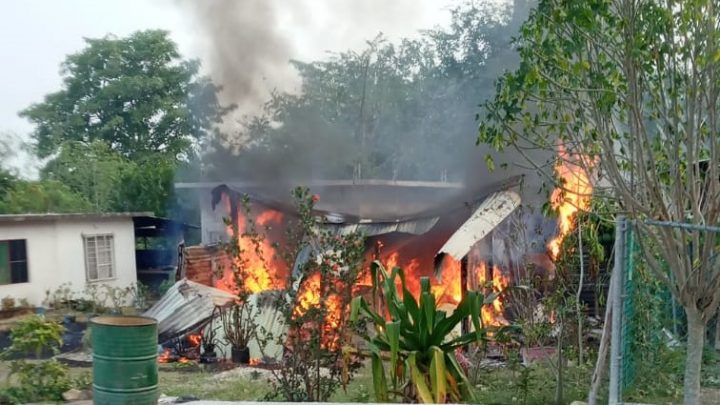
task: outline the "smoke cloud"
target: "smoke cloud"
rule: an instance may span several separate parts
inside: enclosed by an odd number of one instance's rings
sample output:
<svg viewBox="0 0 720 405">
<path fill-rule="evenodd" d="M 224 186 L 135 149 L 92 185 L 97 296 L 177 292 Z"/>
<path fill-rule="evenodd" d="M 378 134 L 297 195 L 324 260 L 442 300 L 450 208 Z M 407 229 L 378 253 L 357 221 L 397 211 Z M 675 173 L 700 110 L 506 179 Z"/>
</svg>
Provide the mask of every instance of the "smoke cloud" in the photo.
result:
<svg viewBox="0 0 720 405">
<path fill-rule="evenodd" d="M 180 6 L 198 26 L 203 37 L 201 41 L 205 64 L 215 82 L 223 86 L 221 101 L 238 106 L 236 114 L 226 121 L 231 121 L 260 112 L 272 91 L 299 92 L 300 79 L 290 63 L 293 59 L 307 61 L 323 58 L 326 52 L 365 47 L 366 40 L 382 32 L 391 37 L 409 36 L 419 30 L 442 22 L 437 15 L 438 4 L 433 0 L 397 0 L 390 2 L 383 0 L 346 1 L 328 0 L 177 0 Z"/>
<path fill-rule="evenodd" d="M 211 157 L 213 168 L 207 177 L 217 181 L 256 180 L 271 184 L 293 183 L 321 179 L 380 178 L 398 180 L 462 181 L 472 194 L 486 186 L 528 171 L 519 169 L 488 171 L 484 158 L 488 154 L 494 155 L 497 165 L 510 165 L 523 159 L 508 151 L 498 155 L 485 145 L 475 146 L 477 123 L 474 118 L 481 100 L 492 95 L 492 78 L 517 65 L 517 56 L 512 47 L 498 50 L 491 64 L 485 67 L 487 80 L 474 80 L 467 89 L 463 77 L 442 88 L 427 87 L 430 92 L 421 96 L 428 103 L 418 103 L 416 119 L 398 123 L 392 115 L 376 118 L 390 110 L 379 104 L 359 120 L 370 124 L 328 123 L 311 110 L 298 111 L 283 137 L 270 147 L 258 149 L 239 158 L 232 150 L 218 151 Z M 363 0 L 208 0 L 200 1 L 178 0 L 186 11 L 198 24 L 203 35 L 205 63 L 214 81 L 222 86 L 221 102 L 239 106 L 235 116 L 227 118 L 222 131 L 236 147 L 246 141 L 237 122 L 240 117 L 261 113 L 273 90 L 283 93 L 299 93 L 301 81 L 290 60 L 310 61 L 327 59 L 326 52 L 361 51 L 367 48 L 367 41 L 381 32 L 392 42 L 419 35 L 418 31 L 449 21 L 451 5 L 466 2 L 449 0 L 439 6 L 437 0 Z M 511 26 L 517 27 L 527 16 L 529 0 L 516 0 L 508 7 Z M 363 156 L 358 134 L 365 130 L 384 142 Z M 380 94 L 386 89 L 373 87 L 372 83 L 367 87 Z M 438 105 L 450 100 L 454 108 Z M 369 172 L 366 165 L 374 165 L 375 172 Z M 437 16 L 446 11 L 447 21 Z M 373 161 L 358 163 L 363 157 Z M 535 185 L 540 181 L 533 179 L 528 183 Z M 504 4 L 495 4 L 501 10 Z"/>
<path fill-rule="evenodd" d="M 196 19 L 206 36 L 203 46 L 207 56 L 207 62 L 214 80 L 223 86 L 221 98 L 224 102 L 236 104 L 240 114 L 252 114 L 258 112 L 275 86 L 287 86 L 298 80 L 289 68 L 288 62 L 293 53 L 289 42 L 282 31 L 282 27 L 279 23 L 274 2 L 263 0 L 218 0 L 186 1 L 180 2 L 192 15 Z"/>
</svg>

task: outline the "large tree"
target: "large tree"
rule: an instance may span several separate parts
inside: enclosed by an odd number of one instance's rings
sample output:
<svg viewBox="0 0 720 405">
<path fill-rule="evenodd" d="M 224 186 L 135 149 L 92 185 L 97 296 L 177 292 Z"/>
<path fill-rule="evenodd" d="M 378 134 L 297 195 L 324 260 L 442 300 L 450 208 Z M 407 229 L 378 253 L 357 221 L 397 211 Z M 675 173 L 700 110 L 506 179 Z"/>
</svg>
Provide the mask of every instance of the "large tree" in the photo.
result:
<svg viewBox="0 0 720 405">
<path fill-rule="evenodd" d="M 214 123 L 218 123 L 226 109 L 220 106 L 215 96 L 217 88 L 208 80 L 198 75 L 199 62 L 182 59 L 174 42 L 169 39 L 167 32 L 158 30 L 139 31 L 126 38 L 106 37 L 99 39 L 86 39 L 87 47 L 76 54 L 69 55 L 62 65 L 63 85 L 60 91 L 47 95 L 43 102 L 31 106 L 20 113 L 36 126 L 32 135 L 37 144 L 38 156 L 45 157 L 52 155 L 67 141 L 93 142 L 100 139 L 124 157 L 133 159 L 157 153 L 172 156 L 186 153 L 196 140 L 209 134 Z"/>
<path fill-rule="evenodd" d="M 49 180 L 36 181 L 16 179 L 10 186 L 4 189 L 0 201 L 0 214 L 50 213 L 64 213 L 87 212 L 92 210 L 91 204 L 80 195 L 60 182 Z"/>
<path fill-rule="evenodd" d="M 594 173 L 611 187 L 597 192 L 614 200 L 622 212 L 629 216 L 640 235 L 645 260 L 685 309 L 688 323 L 687 352 L 684 385 L 684 404 L 698 404 L 702 350 L 707 322 L 715 314 L 720 302 L 720 249 L 717 236 L 700 228 L 720 224 L 720 133 L 718 109 L 720 90 L 720 6 L 716 0 L 542 0 L 522 30 L 518 43 L 522 60 L 520 68 L 499 80 L 496 97 L 485 105 L 487 114 L 481 126 L 479 140 L 499 148 L 512 147 L 526 155 L 535 166 L 551 178 L 556 162 L 534 161 L 527 153 L 534 149 L 561 149 L 556 159 Z M 661 227 L 647 224 L 648 219 L 686 224 L 690 227 Z"/>
<path fill-rule="evenodd" d="M 78 141 L 68 141 L 63 144 L 59 153 L 42 168 L 40 173 L 43 180 L 53 180 L 63 184 L 70 189 L 85 197 L 91 203 L 94 210 L 100 212 L 113 210 L 116 201 L 121 198 L 120 188 L 123 184 L 123 180 L 134 170 L 135 164 L 112 150 L 108 144 L 100 140 L 87 143 Z M 144 195 L 137 195 L 132 198 L 139 201 Z"/>
<path fill-rule="evenodd" d="M 50 158 L 40 172 L 41 179 L 49 184 L 63 184 L 66 189 L 81 196 L 88 204 L 76 207 L 97 211 L 151 211 L 159 215 L 171 214 L 173 204 L 173 182 L 175 170 L 186 164 L 196 155 L 200 142 L 214 136 L 216 125 L 233 106 L 220 106 L 217 97 L 218 88 L 207 78 L 199 75 L 199 62 L 182 58 L 166 31 L 150 30 L 135 33 L 126 38 L 107 37 L 99 39 L 86 39 L 87 47 L 76 54 L 69 55 L 62 65 L 63 87 L 60 91 L 47 95 L 42 103 L 32 105 L 20 113 L 36 126 L 32 134 L 38 158 Z"/>
<path fill-rule="evenodd" d="M 219 146 L 205 159 L 211 172 L 222 178 L 233 176 L 248 178 L 263 175 L 278 178 L 370 178 L 439 180 L 443 178 L 456 181 L 463 178 L 472 155 L 474 120 L 478 100 L 492 93 L 496 76 L 507 67 L 517 63 L 517 55 L 508 51 L 511 36 L 516 33 L 527 2 L 518 0 L 514 9 L 468 1 L 453 9 L 450 27 L 426 30 L 416 38 L 393 41 L 381 36 L 369 41 L 363 50 L 336 52 L 323 60 L 308 62 L 293 62 L 302 80 L 301 94 L 276 93 L 267 106 L 266 115 L 252 120 L 245 128 L 238 158 L 227 144 Z"/>
<path fill-rule="evenodd" d="M 0 137 L 0 214 L 36 213 L 84 211 L 90 209 L 90 204 L 80 195 L 60 182 L 56 181 L 36 181 L 24 179 L 19 176 L 17 167 L 9 166 L 8 163 L 18 157 L 18 149 L 26 149 L 27 145 L 20 139 L 9 133 L 2 133 Z"/>
</svg>

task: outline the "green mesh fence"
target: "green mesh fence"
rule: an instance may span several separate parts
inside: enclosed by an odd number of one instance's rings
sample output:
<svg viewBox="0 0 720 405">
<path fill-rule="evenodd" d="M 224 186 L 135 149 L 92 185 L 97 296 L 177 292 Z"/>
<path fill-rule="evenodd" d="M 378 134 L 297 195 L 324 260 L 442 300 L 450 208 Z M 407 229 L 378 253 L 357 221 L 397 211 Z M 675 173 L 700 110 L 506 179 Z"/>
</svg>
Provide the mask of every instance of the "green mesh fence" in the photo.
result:
<svg viewBox="0 0 720 405">
<path fill-rule="evenodd" d="M 622 325 L 621 370 L 621 374 L 620 383 L 623 390 L 631 385 L 635 377 L 635 358 L 636 354 L 633 350 L 633 344 L 636 332 L 635 329 L 636 322 L 633 322 L 635 315 L 635 281 L 633 276 L 635 263 L 635 258 L 637 251 L 634 234 L 632 227 L 628 227 L 625 237 L 625 253 L 623 258 L 625 271 L 623 275 L 623 309 L 622 313 L 623 319 Z"/>
</svg>

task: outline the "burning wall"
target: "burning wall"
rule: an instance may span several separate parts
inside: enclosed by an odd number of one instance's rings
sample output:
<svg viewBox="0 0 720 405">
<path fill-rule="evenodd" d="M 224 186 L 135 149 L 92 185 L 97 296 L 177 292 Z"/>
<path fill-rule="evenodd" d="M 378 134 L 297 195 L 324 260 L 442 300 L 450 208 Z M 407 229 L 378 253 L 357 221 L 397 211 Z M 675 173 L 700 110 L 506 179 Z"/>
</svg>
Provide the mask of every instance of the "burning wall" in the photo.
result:
<svg viewBox="0 0 720 405">
<path fill-rule="evenodd" d="M 462 263 L 448 256 L 444 258 L 436 278 L 434 261 L 437 252 L 449 238 L 467 218 L 468 212 L 465 207 L 445 213 L 429 231 L 416 235 L 394 232 L 371 236 L 366 240 L 366 270 L 374 260 L 380 260 L 388 269 L 397 266 L 404 269 L 409 290 L 417 295 L 420 290 L 420 277 L 430 277 L 433 290 L 439 304 L 451 308 L 457 305 L 462 298 L 464 281 L 466 288 L 483 290 L 487 293 L 500 290 L 507 286 L 511 278 L 507 267 L 500 266 L 513 260 L 493 259 L 492 243 L 476 247 L 466 263 L 467 279 L 463 280 Z M 251 238 L 238 238 L 239 248 L 244 252 L 243 279 L 247 292 L 254 293 L 287 287 L 289 265 L 280 258 L 279 245 L 283 241 L 285 214 L 257 203 L 253 207 L 249 217 L 254 219 L 255 229 L 264 236 L 252 243 Z M 320 302 L 321 297 L 317 275 L 313 274 L 304 279 L 296 306 L 296 311 L 304 311 Z M 235 208 L 225 196 L 222 206 L 227 210 L 225 216 L 234 217 L 239 234 L 247 234 L 250 229 L 248 219 L 243 209 Z M 483 311 L 483 319 L 487 324 L 496 325 L 504 323 L 502 302 L 499 298 L 493 305 Z M 236 291 L 234 276 L 231 266 L 225 269 L 220 278 L 214 281 L 214 286 L 231 291 Z M 361 274 L 356 283 L 357 288 L 370 287 L 370 278 L 367 270 Z M 332 314 L 343 309 L 332 305 L 333 297 L 324 297 L 324 302 Z M 231 236 L 234 231 L 230 224 L 226 230 Z"/>
<path fill-rule="evenodd" d="M 472 290 L 481 290 L 487 293 L 503 290 L 514 280 L 520 279 L 524 261 L 534 256 L 528 243 L 511 243 L 511 239 L 518 238 L 517 231 L 506 221 L 472 249 L 463 262 L 445 256 L 440 267 L 439 277 L 435 277 L 435 254 L 468 217 L 471 212 L 465 206 L 442 214 L 427 229 L 423 228 L 417 235 L 392 231 L 373 235 L 367 239 L 366 269 L 372 260 L 379 259 L 389 268 L 398 266 L 404 269 L 410 291 L 418 294 L 420 277 L 429 276 L 433 284 L 432 290 L 441 306 L 450 310 L 462 299 L 463 285 Z M 249 217 L 241 204 L 223 194 L 218 215 L 232 218 L 234 225 L 225 225 L 225 232 L 231 237 L 234 226 L 239 235 L 247 234 L 253 227 L 259 232 L 260 238 L 239 238 L 237 242 L 244 261 L 242 279 L 247 292 L 253 293 L 286 288 L 291 268 L 280 256 L 279 245 L 284 239 L 284 226 L 288 220 L 289 211 L 252 202 Z M 326 306 L 329 313 L 325 327 L 335 328 L 343 309 L 330 297 L 323 297 L 318 287 L 318 275 L 313 274 L 306 278 L 300 286 L 300 299 L 295 303 L 298 313 L 321 304 Z M 218 266 L 204 266 L 204 270 L 213 269 L 213 277 L 200 276 L 203 282 L 231 292 L 237 292 L 232 266 L 227 264 Z M 550 243 L 542 242 L 540 249 L 535 248 L 535 256 L 554 257 L 555 248 L 569 230 L 564 224 L 574 212 L 559 206 L 564 214 L 559 223 L 560 236 Z M 491 326 L 506 323 L 504 301 L 500 298 L 482 310 L 483 322 Z M 576 171 L 559 169 L 559 173 L 569 176 L 566 184 L 579 183 Z M 355 283 L 359 289 L 370 286 L 369 276 L 365 271 Z M 535 260 L 536 264 L 548 271 L 551 264 L 548 260 Z M 538 215 L 518 214 L 526 225 Z M 582 208 L 585 200 L 571 198 L 569 203 Z M 215 253 L 220 256 L 225 255 L 223 260 L 230 260 L 226 253 Z M 555 221 L 542 219 L 539 224 Z M 541 230 L 540 234 L 548 234 Z"/>
</svg>

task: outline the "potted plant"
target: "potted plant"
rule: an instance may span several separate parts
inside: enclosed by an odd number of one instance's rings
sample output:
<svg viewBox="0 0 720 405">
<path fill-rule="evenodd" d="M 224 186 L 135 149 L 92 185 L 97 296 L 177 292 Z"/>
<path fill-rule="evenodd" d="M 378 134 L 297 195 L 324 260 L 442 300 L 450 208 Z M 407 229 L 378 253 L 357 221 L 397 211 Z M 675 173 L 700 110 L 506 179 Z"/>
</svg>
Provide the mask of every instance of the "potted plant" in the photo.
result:
<svg viewBox="0 0 720 405">
<path fill-rule="evenodd" d="M 256 333 L 257 325 L 254 320 L 255 312 L 253 306 L 249 303 L 244 301 L 234 303 L 220 312 L 220 317 L 225 336 L 225 340 L 231 347 L 231 358 L 233 362 L 240 364 L 249 364 L 250 358 L 250 354 L 248 345 L 250 341 L 256 337 Z"/>
<path fill-rule="evenodd" d="M 217 343 L 217 332 L 218 326 L 214 325 L 214 322 L 211 320 L 205 327 L 202 332 L 201 337 L 202 354 L 200 357 L 200 361 L 206 363 L 211 363 L 217 361 L 217 354 L 215 350 Z M 215 319 L 214 315 L 211 319 Z"/>
</svg>

